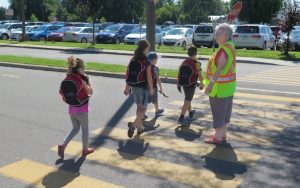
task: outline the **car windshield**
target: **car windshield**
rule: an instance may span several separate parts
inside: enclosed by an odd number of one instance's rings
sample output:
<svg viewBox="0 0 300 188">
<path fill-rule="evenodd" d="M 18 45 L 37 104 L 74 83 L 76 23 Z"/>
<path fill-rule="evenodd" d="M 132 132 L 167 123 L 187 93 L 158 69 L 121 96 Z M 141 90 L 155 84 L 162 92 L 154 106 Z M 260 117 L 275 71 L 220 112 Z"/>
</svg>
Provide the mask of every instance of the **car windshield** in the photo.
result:
<svg viewBox="0 0 300 188">
<path fill-rule="evenodd" d="M 0 29 L 6 29 L 11 25 L 0 25 Z"/>
<path fill-rule="evenodd" d="M 186 31 L 185 29 L 174 29 L 170 30 L 167 34 L 168 35 L 184 35 Z"/>
<path fill-rule="evenodd" d="M 170 27 L 169 26 L 162 28 L 162 30 L 160 31 L 165 32 L 169 31 L 174 27 Z"/>
<path fill-rule="evenodd" d="M 211 26 L 200 26 L 196 28 L 195 32 L 198 33 L 213 33 L 213 27 Z"/>
<path fill-rule="evenodd" d="M 259 27 L 257 26 L 238 26 L 236 30 L 236 33 L 259 33 Z"/>
<path fill-rule="evenodd" d="M 137 27 L 139 28 L 135 28 L 131 33 L 134 34 L 138 34 L 143 33 L 141 34 L 146 33 L 146 27 L 141 27 L 143 28 Z"/>
<path fill-rule="evenodd" d="M 55 32 L 62 33 L 72 30 L 71 29 L 73 28 L 69 27 L 63 27 L 59 29 Z"/>
<path fill-rule="evenodd" d="M 116 32 L 120 30 L 121 29 L 121 25 L 109 25 L 111 26 L 107 26 L 104 30 L 106 32 Z"/>
<path fill-rule="evenodd" d="M 48 26 L 40 26 L 37 28 L 33 30 L 35 31 L 43 31 L 47 30 Z"/>
</svg>

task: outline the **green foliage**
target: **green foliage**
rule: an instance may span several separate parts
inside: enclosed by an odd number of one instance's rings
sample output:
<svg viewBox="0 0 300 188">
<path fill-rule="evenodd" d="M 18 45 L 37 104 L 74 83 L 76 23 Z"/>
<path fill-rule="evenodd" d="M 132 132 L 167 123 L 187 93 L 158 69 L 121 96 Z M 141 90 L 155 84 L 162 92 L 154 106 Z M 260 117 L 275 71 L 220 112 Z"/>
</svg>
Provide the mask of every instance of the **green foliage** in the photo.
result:
<svg viewBox="0 0 300 188">
<path fill-rule="evenodd" d="M 106 22 L 106 18 L 105 17 L 101 17 L 100 19 L 100 23 L 105 23 Z"/>
<path fill-rule="evenodd" d="M 30 18 L 31 23 L 32 22 L 36 22 L 39 21 L 35 14 L 32 14 Z"/>
<path fill-rule="evenodd" d="M 169 3 L 171 4 L 166 4 L 166 5 L 161 7 L 156 10 L 157 22 L 159 24 L 163 24 L 163 22 L 168 21 L 174 21 L 176 24 L 178 16 L 180 13 L 180 11 L 179 6 L 173 3 Z"/>
<path fill-rule="evenodd" d="M 270 23 L 274 14 L 275 14 L 280 10 L 283 3 L 283 0 L 255 0 L 257 1 L 251 0 L 243 0 L 243 7 L 238 17 L 240 20 L 249 22 L 250 23 Z M 231 6 L 233 6 L 238 0 L 231 0 Z"/>
<path fill-rule="evenodd" d="M 5 10 L 7 10 L 3 7 L 0 7 L 0 20 L 4 20 L 6 18 L 5 14 Z"/>
</svg>

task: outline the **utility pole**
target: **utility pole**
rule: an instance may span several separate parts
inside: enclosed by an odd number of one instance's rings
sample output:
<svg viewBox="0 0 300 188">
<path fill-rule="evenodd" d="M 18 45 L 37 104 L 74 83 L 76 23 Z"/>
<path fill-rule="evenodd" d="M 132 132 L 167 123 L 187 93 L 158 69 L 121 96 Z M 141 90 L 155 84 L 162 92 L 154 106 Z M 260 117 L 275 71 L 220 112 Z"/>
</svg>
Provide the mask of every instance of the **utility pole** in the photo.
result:
<svg viewBox="0 0 300 188">
<path fill-rule="evenodd" d="M 150 45 L 150 49 L 151 51 L 155 51 L 155 34 L 156 16 L 155 10 L 156 6 L 156 0 L 147 0 L 147 9 L 146 13 L 147 13 L 146 25 L 147 29 L 146 32 L 147 40 L 149 41 Z"/>
<path fill-rule="evenodd" d="M 20 41 L 24 41 L 25 39 L 25 10 L 26 6 L 25 8 L 25 2 L 24 1 L 26 0 L 21 0 L 21 8 L 20 6 L 21 10 L 22 24 L 22 40 Z"/>
</svg>

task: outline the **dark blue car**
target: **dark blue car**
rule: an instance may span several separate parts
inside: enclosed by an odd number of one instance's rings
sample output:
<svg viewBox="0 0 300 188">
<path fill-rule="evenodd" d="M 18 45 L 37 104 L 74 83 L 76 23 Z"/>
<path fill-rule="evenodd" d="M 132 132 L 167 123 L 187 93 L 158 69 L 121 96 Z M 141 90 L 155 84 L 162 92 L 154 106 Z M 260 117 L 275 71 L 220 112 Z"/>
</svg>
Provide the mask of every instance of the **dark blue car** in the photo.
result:
<svg viewBox="0 0 300 188">
<path fill-rule="evenodd" d="M 97 34 L 96 39 L 97 43 L 113 43 L 118 44 L 125 41 L 124 40 L 125 36 L 129 34 L 135 27 L 135 25 L 129 24 L 116 24 L 108 26 L 107 26 L 103 31 Z"/>
</svg>

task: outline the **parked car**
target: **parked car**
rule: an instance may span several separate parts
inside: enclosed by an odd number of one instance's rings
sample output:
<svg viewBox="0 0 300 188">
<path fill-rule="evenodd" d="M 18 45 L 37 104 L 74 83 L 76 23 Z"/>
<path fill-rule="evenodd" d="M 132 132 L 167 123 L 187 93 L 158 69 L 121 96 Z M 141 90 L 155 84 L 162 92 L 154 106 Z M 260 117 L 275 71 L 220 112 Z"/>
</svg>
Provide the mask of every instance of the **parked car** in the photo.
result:
<svg viewBox="0 0 300 188">
<path fill-rule="evenodd" d="M 141 26 L 143 27 L 137 27 L 129 34 L 125 37 L 124 42 L 126 44 L 136 44 L 141 40 L 145 40 L 146 38 L 146 26 Z M 162 34 L 161 30 L 157 27 L 156 26 L 155 33 L 155 43 L 158 44 L 161 42 Z"/>
<path fill-rule="evenodd" d="M 269 49 L 269 48 L 274 49 L 276 48 L 275 36 L 274 36 L 272 31 L 270 27 L 265 25 L 256 25 L 252 24 L 254 25 L 242 25 L 238 26 L 235 33 L 234 33 L 232 38 L 234 43 L 237 48 L 250 48 Z"/>
<path fill-rule="evenodd" d="M 85 43 L 89 42 L 93 42 L 93 28 L 89 27 L 73 27 L 72 29 L 64 33 L 63 37 L 63 41 L 78 42 Z"/>
<path fill-rule="evenodd" d="M 17 28 L 19 29 L 15 29 L 11 30 L 11 40 L 22 40 L 22 28 Z M 26 26 L 25 29 L 25 35 L 29 36 L 27 34 L 27 33 L 32 31 L 38 27 L 40 27 L 36 25 L 34 26 Z"/>
<path fill-rule="evenodd" d="M 95 29 L 100 31 L 101 32 L 102 31 L 107 27 L 111 25 L 114 25 L 116 23 L 112 22 L 106 22 L 104 23 L 95 23 Z M 93 27 L 93 24 L 89 23 L 87 27 Z"/>
<path fill-rule="evenodd" d="M 197 25 L 186 24 L 182 26 L 185 28 L 188 28 L 196 30 L 195 29 L 199 26 Z"/>
<path fill-rule="evenodd" d="M 167 34 L 163 37 L 162 38 L 162 44 L 165 45 L 171 46 L 175 45 L 176 46 L 180 46 L 184 47 L 188 45 L 192 45 L 193 31 L 192 29 L 188 28 L 175 28 L 166 33 Z"/>
<path fill-rule="evenodd" d="M 50 33 L 51 34 L 48 34 L 47 40 L 50 41 L 54 41 L 59 42 L 63 41 L 63 36 L 65 32 L 71 31 L 73 27 L 63 27 L 55 31 Z"/>
<path fill-rule="evenodd" d="M 124 40 L 125 36 L 132 32 L 132 31 L 135 27 L 134 25 L 128 24 L 115 24 L 113 25 L 107 26 L 103 31 L 97 34 L 96 39 L 97 43 L 112 43 L 119 44 L 123 42 L 124 42 Z"/>
<path fill-rule="evenodd" d="M 11 30 L 15 29 L 22 28 L 22 23 L 7 23 L 0 25 L 0 39 L 4 40 L 8 40 L 10 38 Z"/>
<path fill-rule="evenodd" d="M 293 50 L 299 51 L 300 49 L 300 30 L 292 30 L 289 37 L 290 41 L 293 45 Z M 283 35 L 279 41 L 278 44 L 279 47 L 282 48 L 284 44 L 287 39 L 287 34 L 283 34 Z"/>
<path fill-rule="evenodd" d="M 193 43 L 196 47 L 200 47 L 203 46 L 211 48 L 214 44 L 217 44 L 213 41 L 215 40 L 214 35 L 214 29 L 212 24 L 200 24 L 195 30 L 192 41 L 193 41 Z"/>
<path fill-rule="evenodd" d="M 48 23 L 44 22 L 28 22 L 27 26 L 28 25 L 44 25 Z"/>
<path fill-rule="evenodd" d="M 65 24 L 64 22 L 64 27 L 88 27 L 89 23 L 83 22 L 66 22 Z"/>
<path fill-rule="evenodd" d="M 45 41 L 47 38 L 49 33 L 53 32 L 61 28 L 63 26 L 59 25 L 42 25 L 30 32 L 28 32 L 28 34 L 30 38 L 30 40 L 39 41 Z"/>
</svg>

